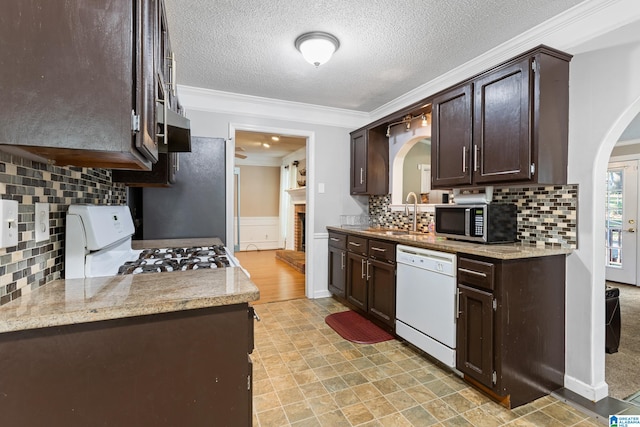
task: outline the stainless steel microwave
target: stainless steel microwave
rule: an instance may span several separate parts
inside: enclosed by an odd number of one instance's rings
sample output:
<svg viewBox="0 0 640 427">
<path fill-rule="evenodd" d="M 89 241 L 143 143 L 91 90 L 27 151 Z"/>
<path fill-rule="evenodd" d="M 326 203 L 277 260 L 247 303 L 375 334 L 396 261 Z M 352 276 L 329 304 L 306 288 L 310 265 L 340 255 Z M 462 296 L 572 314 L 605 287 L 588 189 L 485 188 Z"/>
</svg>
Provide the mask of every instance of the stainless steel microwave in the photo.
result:
<svg viewBox="0 0 640 427">
<path fill-rule="evenodd" d="M 465 240 L 486 243 L 502 243 L 515 242 L 517 238 L 517 208 L 515 204 L 500 204 L 493 203 L 489 204 L 457 205 L 435 205 L 435 229 L 436 235 L 460 240 Z"/>
</svg>

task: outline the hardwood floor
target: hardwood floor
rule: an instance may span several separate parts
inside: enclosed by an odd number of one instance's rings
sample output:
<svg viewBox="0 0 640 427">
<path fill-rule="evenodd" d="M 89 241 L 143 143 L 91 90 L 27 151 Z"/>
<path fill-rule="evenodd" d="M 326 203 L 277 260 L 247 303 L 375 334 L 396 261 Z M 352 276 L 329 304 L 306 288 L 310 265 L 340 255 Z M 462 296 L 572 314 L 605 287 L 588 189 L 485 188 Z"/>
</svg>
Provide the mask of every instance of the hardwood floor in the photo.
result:
<svg viewBox="0 0 640 427">
<path fill-rule="evenodd" d="M 305 298 L 305 275 L 297 271 L 282 261 L 276 259 L 275 254 L 276 250 L 265 250 L 261 251 L 256 251 L 236 252 L 235 255 L 238 259 L 243 267 L 250 273 L 251 279 L 260 290 L 260 299 L 252 304 L 261 304 L 271 302 L 282 301 L 301 298 Z"/>
</svg>

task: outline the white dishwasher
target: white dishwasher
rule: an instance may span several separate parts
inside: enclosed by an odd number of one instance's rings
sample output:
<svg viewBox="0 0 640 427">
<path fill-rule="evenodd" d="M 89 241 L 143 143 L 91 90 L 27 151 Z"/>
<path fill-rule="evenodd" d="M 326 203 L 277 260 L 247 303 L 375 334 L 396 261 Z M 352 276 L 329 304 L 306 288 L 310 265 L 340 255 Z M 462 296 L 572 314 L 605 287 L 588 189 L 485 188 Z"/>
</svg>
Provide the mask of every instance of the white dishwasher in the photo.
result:
<svg viewBox="0 0 640 427">
<path fill-rule="evenodd" d="M 455 367 L 456 357 L 456 311 L 457 297 L 455 276 L 456 272 L 456 255 L 442 252 L 402 245 L 397 245 L 397 255 L 396 333 L 414 345 L 448 366 Z"/>
</svg>

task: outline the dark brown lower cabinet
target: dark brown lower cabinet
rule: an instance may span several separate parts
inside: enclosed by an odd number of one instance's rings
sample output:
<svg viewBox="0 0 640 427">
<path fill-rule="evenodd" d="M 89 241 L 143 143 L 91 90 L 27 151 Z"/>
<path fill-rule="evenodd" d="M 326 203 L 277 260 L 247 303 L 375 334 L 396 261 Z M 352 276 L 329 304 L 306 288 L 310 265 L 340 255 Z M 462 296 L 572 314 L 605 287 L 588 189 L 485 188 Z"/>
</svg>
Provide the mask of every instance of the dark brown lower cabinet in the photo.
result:
<svg viewBox="0 0 640 427">
<path fill-rule="evenodd" d="M 368 313 L 373 317 L 393 328 L 395 327 L 396 281 L 395 282 L 396 269 L 395 264 L 391 264 L 385 261 L 369 260 L 368 301 Z"/>
<path fill-rule="evenodd" d="M 509 408 L 516 407 L 546 395 L 564 385 L 565 346 L 565 255 L 511 260 L 502 260 L 459 254 L 457 275 L 459 312 L 457 326 L 457 369 L 463 373 L 466 379 Z"/>
<path fill-rule="evenodd" d="M 488 292 L 468 287 L 460 284 L 458 288 L 459 306 L 460 314 L 458 320 L 458 339 L 460 344 L 457 349 L 457 359 L 458 369 L 470 375 L 482 384 L 488 387 L 492 387 L 493 363 L 494 356 L 493 351 L 493 295 Z"/>
<path fill-rule="evenodd" d="M 367 311 L 368 293 L 368 289 L 366 275 L 366 265 L 367 259 L 365 256 L 350 252 L 347 255 L 347 288 L 346 297 L 347 301 L 365 312 Z"/>
<path fill-rule="evenodd" d="M 0 379 L 0 408 L 3 426 L 85 426 L 94 425 L 117 426 L 202 426 L 221 425 L 250 426 L 252 422 L 251 404 L 252 396 L 252 367 L 249 355 L 253 350 L 253 309 L 245 303 L 233 305 L 29 330 L 0 334 L 0 358 L 3 364 L 3 373 Z"/>
<path fill-rule="evenodd" d="M 344 301 L 366 317 L 387 329 L 393 331 L 395 330 L 395 305 L 396 283 L 395 243 L 363 238 L 358 236 L 346 235 L 346 280 Z M 331 260 L 336 258 L 330 242 L 329 251 L 330 273 L 332 262 L 335 266 L 336 261 Z M 330 286 L 329 290 L 340 299 L 340 294 Z"/>
<path fill-rule="evenodd" d="M 346 234 L 331 232 L 329 234 L 328 257 L 328 288 L 331 293 L 341 298 L 345 298 L 346 292 L 346 275 L 347 271 L 346 248 Z"/>
</svg>

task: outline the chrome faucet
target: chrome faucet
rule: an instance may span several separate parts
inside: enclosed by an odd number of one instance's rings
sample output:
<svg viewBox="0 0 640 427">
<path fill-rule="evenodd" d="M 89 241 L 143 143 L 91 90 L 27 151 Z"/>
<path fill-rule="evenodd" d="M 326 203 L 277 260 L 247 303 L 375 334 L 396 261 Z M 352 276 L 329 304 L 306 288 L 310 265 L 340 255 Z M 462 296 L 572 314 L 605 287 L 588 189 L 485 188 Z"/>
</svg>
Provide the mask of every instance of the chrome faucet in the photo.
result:
<svg viewBox="0 0 640 427">
<path fill-rule="evenodd" d="M 406 199 L 405 208 L 405 212 L 408 216 L 408 207 L 407 203 L 409 203 L 410 198 L 413 196 L 414 201 L 413 206 L 413 216 L 412 231 L 416 232 L 417 230 L 417 197 L 415 193 L 413 192 L 409 192 Z"/>
</svg>

